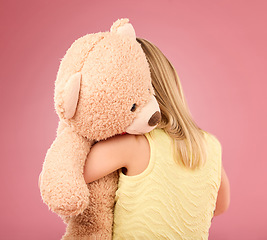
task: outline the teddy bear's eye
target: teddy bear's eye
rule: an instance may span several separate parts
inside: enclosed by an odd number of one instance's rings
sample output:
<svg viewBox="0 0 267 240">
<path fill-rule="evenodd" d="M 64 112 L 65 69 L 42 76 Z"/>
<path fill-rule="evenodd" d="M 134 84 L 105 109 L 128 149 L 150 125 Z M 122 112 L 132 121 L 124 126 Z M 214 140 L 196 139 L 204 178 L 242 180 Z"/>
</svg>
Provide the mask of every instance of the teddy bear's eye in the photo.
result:
<svg viewBox="0 0 267 240">
<path fill-rule="evenodd" d="M 136 104 L 135 102 L 132 106 L 131 110 L 133 113 L 136 109 Z"/>
</svg>

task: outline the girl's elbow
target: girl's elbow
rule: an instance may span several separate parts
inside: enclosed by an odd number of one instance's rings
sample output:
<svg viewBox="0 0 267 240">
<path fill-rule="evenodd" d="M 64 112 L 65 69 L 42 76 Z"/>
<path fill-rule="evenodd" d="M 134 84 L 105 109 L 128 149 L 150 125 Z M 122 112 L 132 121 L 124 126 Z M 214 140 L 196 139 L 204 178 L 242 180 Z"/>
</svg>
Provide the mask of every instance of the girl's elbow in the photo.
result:
<svg viewBox="0 0 267 240">
<path fill-rule="evenodd" d="M 224 213 L 229 209 L 230 203 L 230 198 L 228 199 L 222 204 L 219 205 L 221 206 L 216 206 L 216 208 L 214 212 L 214 216 L 216 216 L 220 215 Z"/>
<path fill-rule="evenodd" d="M 227 189 L 227 190 L 222 193 L 224 194 L 219 194 L 216 204 L 216 207 L 214 212 L 214 216 L 217 216 L 221 214 L 226 212 L 229 209 L 230 205 L 230 190 L 229 185 Z"/>
<path fill-rule="evenodd" d="M 83 175 L 85 182 L 86 183 L 90 183 L 94 181 L 95 179 L 92 178 L 92 176 L 91 171 L 90 173 L 86 167 L 85 165 Z"/>
<path fill-rule="evenodd" d="M 229 209 L 230 203 L 230 187 L 229 180 L 226 174 L 224 169 L 222 167 L 222 173 L 221 184 L 218 193 L 216 205 L 216 208 L 214 212 L 214 216 L 217 216 L 225 212 Z"/>
</svg>

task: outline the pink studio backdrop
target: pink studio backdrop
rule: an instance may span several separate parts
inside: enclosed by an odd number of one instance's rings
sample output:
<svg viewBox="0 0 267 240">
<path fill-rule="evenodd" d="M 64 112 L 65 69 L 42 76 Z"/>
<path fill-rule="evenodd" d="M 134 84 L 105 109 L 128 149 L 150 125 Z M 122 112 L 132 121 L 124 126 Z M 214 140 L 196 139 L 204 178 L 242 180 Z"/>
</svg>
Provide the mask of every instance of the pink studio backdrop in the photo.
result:
<svg viewBox="0 0 267 240">
<path fill-rule="evenodd" d="M 251 0 L 245 1 L 238 0 L 216 1 L 209 0 L 195 1 L 168 0 L 112 1 L 82 0 L 70 1 L 62 0 L 40 1 L 4 1 L 0 0 L 0 24 L 1 28 L 0 49 L 1 69 L 0 74 L 1 120 L 1 146 L 0 191 L 1 195 L 0 214 L 0 239 L 7 240 L 48 240 L 60 239 L 66 227 L 57 215 L 52 213 L 42 202 L 37 184 L 38 178 L 46 152 L 55 137 L 58 119 L 53 106 L 53 88 L 60 60 L 72 42 L 79 37 L 89 33 L 109 30 L 112 23 L 119 18 L 128 17 L 135 28 L 137 36 L 145 38 L 156 44 L 172 62 L 178 71 L 190 109 L 199 126 L 217 136 L 223 147 L 223 164 L 228 174 L 231 184 L 231 206 L 227 212 L 213 220 L 209 239 L 222 240 L 260 240 L 267 239 L 266 216 L 267 194 L 266 190 L 267 180 L 266 142 L 267 134 L 266 126 L 267 120 L 266 102 L 267 88 L 266 78 L 267 36 L 266 25 L 267 19 L 266 14 L 267 6 L 266 1 Z"/>
</svg>

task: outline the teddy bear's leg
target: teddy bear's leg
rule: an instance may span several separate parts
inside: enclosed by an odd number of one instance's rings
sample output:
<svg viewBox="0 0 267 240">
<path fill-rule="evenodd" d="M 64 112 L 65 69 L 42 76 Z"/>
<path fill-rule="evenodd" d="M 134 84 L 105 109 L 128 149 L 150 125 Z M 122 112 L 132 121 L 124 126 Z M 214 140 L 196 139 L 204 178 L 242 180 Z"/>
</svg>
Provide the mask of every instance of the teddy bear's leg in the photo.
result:
<svg viewBox="0 0 267 240">
<path fill-rule="evenodd" d="M 66 232 L 62 239 L 63 240 L 107 240 L 112 239 L 113 212 L 114 208 L 115 198 L 115 194 L 117 189 L 118 181 L 118 172 L 115 172 L 103 178 L 92 183 L 88 184 L 90 195 L 90 203 L 86 210 L 81 214 L 70 218 L 67 224 Z"/>
</svg>

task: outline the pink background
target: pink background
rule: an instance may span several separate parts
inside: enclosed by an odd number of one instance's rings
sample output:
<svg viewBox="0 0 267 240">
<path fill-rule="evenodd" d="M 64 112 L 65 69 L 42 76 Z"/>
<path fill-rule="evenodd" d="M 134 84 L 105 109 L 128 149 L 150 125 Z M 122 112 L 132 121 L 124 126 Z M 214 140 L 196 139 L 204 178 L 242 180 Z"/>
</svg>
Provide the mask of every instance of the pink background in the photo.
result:
<svg viewBox="0 0 267 240">
<path fill-rule="evenodd" d="M 213 220 L 209 239 L 222 240 L 226 239 L 259 240 L 267 239 L 266 217 L 267 211 L 266 205 L 267 199 L 266 187 L 267 183 L 266 141 L 267 135 L 266 125 L 267 121 L 266 100 L 267 91 L 266 75 L 267 39 L 266 22 L 267 2 L 256 0 L 245 1 L 237 0 L 216 1 L 210 0 L 194 1 L 190 0 L 184 1 L 167 0 L 113 1 L 82 0 L 70 1 L 62 0 L 40 1 L 0 1 L 0 22 L 1 30 L 0 47 L 1 69 L 0 73 L 1 119 L 1 146 L 0 191 L 1 197 L 0 212 L 1 216 L 0 229 L 0 239 L 6 240 L 13 239 L 27 240 L 60 239 L 66 227 L 58 216 L 49 211 L 46 205 L 42 203 L 37 184 L 38 178 L 46 152 L 55 137 L 58 119 L 53 106 L 53 88 L 60 60 L 72 42 L 79 37 L 92 32 L 107 31 L 115 20 L 119 18 L 128 17 L 135 28 L 137 36 L 145 38 L 156 44 L 172 62 L 178 71 L 192 114 L 200 127 L 215 134 L 223 145 L 223 162 L 231 183 L 231 205 L 227 213 L 217 217 Z"/>
</svg>

